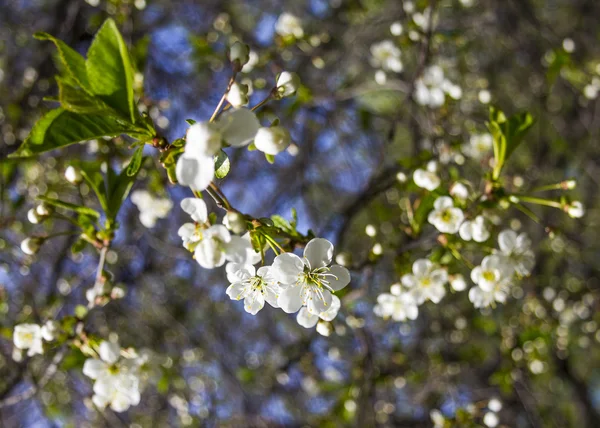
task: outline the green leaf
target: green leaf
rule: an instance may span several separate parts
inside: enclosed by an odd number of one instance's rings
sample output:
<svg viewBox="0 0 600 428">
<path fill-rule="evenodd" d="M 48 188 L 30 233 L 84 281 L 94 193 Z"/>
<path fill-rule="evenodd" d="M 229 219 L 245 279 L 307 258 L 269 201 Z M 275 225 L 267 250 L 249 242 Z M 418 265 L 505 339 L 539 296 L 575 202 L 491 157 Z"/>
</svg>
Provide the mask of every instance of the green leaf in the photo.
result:
<svg viewBox="0 0 600 428">
<path fill-rule="evenodd" d="M 221 179 L 227 176 L 230 170 L 230 162 L 228 157 L 226 153 L 221 149 L 214 158 L 215 164 L 215 178 Z"/>
<path fill-rule="evenodd" d="M 108 204 L 106 212 L 108 218 L 112 220 L 116 219 L 116 217 L 123 203 L 126 199 L 136 179 L 139 168 L 132 176 L 128 175 L 128 169 L 125 167 L 117 177 L 111 169 L 109 172 L 106 181 L 107 186 Z"/>
<path fill-rule="evenodd" d="M 56 45 L 62 65 L 69 77 L 88 93 L 92 93 L 92 88 L 89 81 L 86 69 L 86 63 L 84 58 L 78 53 L 62 41 L 46 33 L 39 32 L 34 34 L 34 37 L 39 40 L 48 40 L 52 42 Z"/>
<path fill-rule="evenodd" d="M 490 107 L 490 118 L 487 124 L 489 130 L 492 135 L 494 142 L 494 150 L 495 164 L 493 172 L 493 179 L 497 180 L 503 167 L 510 156 L 514 151 L 522 142 L 524 137 L 527 132 L 535 122 L 532 116 L 527 112 L 516 114 L 507 119 L 504 113 L 500 110 Z"/>
<path fill-rule="evenodd" d="M 54 198 L 43 196 L 38 196 L 38 199 L 51 205 L 82 214 L 86 215 L 91 216 L 97 219 L 100 218 L 100 213 L 93 209 L 88 207 L 76 205 L 71 203 Z"/>
<path fill-rule="evenodd" d="M 104 182 L 104 178 L 98 169 L 96 164 L 86 164 L 88 163 L 80 165 L 80 170 L 83 177 L 87 183 L 92 189 L 96 195 L 99 201 L 104 212 L 107 212 L 108 206 L 108 199 L 106 193 L 106 188 Z"/>
<path fill-rule="evenodd" d="M 27 157 L 76 143 L 106 136 L 115 137 L 128 132 L 128 126 L 106 115 L 81 115 L 60 108 L 52 110 L 35 123 L 30 134 L 16 152 L 9 157 Z"/>
<path fill-rule="evenodd" d="M 111 19 L 107 19 L 96 35 L 88 51 L 86 65 L 87 74 L 94 94 L 100 95 L 106 103 L 129 118 L 135 124 L 139 114 L 135 105 L 133 86 L 133 71 L 128 50 L 115 22 Z"/>
<path fill-rule="evenodd" d="M 129 177 L 135 176 L 138 172 L 142 164 L 143 155 L 143 151 L 144 145 L 140 145 L 136 150 L 129 164 L 126 169 L 126 172 Z"/>
<path fill-rule="evenodd" d="M 271 164 L 273 164 L 275 161 L 275 157 L 274 155 L 266 154 L 265 153 L 265 157 L 267 161 Z"/>
<path fill-rule="evenodd" d="M 187 119 L 185 120 L 189 125 L 193 125 L 197 122 L 195 120 L 191 119 Z"/>
<path fill-rule="evenodd" d="M 59 89 L 59 100 L 62 108 L 71 112 L 83 114 L 91 114 L 106 113 L 114 116 L 115 112 L 107 105 L 102 100 L 91 95 L 82 89 L 72 86 L 63 78 L 57 76 L 57 82 Z"/>
<path fill-rule="evenodd" d="M 405 98 L 405 97 L 401 91 L 395 89 L 385 88 L 378 89 L 372 89 L 361 92 L 356 98 L 359 105 L 372 113 L 383 115 L 390 115 L 398 112 Z"/>
</svg>

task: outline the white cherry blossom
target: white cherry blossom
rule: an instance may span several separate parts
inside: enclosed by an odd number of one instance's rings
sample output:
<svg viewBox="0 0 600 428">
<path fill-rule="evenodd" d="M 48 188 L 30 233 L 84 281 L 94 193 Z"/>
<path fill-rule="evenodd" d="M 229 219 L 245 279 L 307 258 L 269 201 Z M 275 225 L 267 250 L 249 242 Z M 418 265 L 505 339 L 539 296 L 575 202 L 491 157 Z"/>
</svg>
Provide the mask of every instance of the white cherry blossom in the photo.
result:
<svg viewBox="0 0 600 428">
<path fill-rule="evenodd" d="M 471 220 L 467 220 L 462 223 L 459 229 L 459 235 L 463 240 L 468 241 L 472 240 L 476 242 L 484 242 L 488 240 L 490 236 L 490 233 L 486 226 L 485 218 L 479 214 L 475 219 Z"/>
<path fill-rule="evenodd" d="M 328 240 L 321 238 L 314 238 L 306 245 L 303 259 L 292 253 L 284 253 L 277 256 L 273 264 L 273 272 L 275 277 L 281 284 L 283 289 L 278 300 L 278 304 L 286 313 L 295 313 L 304 305 L 313 314 L 320 314 L 328 310 L 332 303 L 332 293 L 345 287 L 350 281 L 350 274 L 347 269 L 339 265 L 330 266 L 333 255 L 333 245 Z"/>
<path fill-rule="evenodd" d="M 460 201 L 465 201 L 468 199 L 469 195 L 469 191 L 466 185 L 462 183 L 458 182 L 452 185 L 449 192 L 451 196 Z"/>
<path fill-rule="evenodd" d="M 501 253 L 504 255 L 508 262 L 514 269 L 516 273 L 522 276 L 526 276 L 530 275 L 535 264 L 535 255 L 531 247 L 531 241 L 525 233 L 518 234 L 511 230 L 504 230 L 498 234 L 498 241 Z"/>
<path fill-rule="evenodd" d="M 208 221 L 208 214 L 206 206 L 203 200 L 195 198 L 186 198 L 181 201 L 181 208 L 191 216 L 195 223 L 186 223 L 181 226 L 178 231 L 178 235 L 182 238 L 183 246 L 190 251 L 194 251 L 194 256 L 197 262 L 203 267 L 209 269 L 221 266 L 227 261 L 240 262 L 244 262 L 248 256 L 248 251 L 252 250 L 249 240 L 236 236 L 232 236 L 227 228 L 223 225 L 210 225 Z"/>
<path fill-rule="evenodd" d="M 488 133 L 484 133 L 470 136 L 469 144 L 463 147 L 463 152 L 465 155 L 477 160 L 481 159 L 488 155 L 491 151 L 493 147 L 493 140 L 492 136 Z"/>
<path fill-rule="evenodd" d="M 459 231 L 460 226 L 464 219 L 464 214 L 461 209 L 454 207 L 453 199 L 447 196 L 443 196 L 436 199 L 434 203 L 434 210 L 429 213 L 428 218 L 428 222 L 435 226 L 440 232 L 453 234 Z"/>
<path fill-rule="evenodd" d="M 404 286 L 409 289 L 415 300 L 418 305 L 430 299 L 433 303 L 439 303 L 444 296 L 446 292 L 444 285 L 448 280 L 448 276 L 446 270 L 438 268 L 434 263 L 427 259 L 418 259 L 413 263 L 412 270 L 412 274 L 406 274 L 402 276 L 401 281 Z"/>
<path fill-rule="evenodd" d="M 204 122 L 197 122 L 189 127 L 186 134 L 186 151 L 189 146 L 190 149 L 206 155 L 213 155 L 217 153 L 221 147 L 221 143 L 223 138 L 222 134 L 218 125 L 214 123 Z"/>
<path fill-rule="evenodd" d="M 395 321 L 404 321 L 408 319 L 413 320 L 418 317 L 418 306 L 414 296 L 410 293 L 403 292 L 399 294 L 394 294 L 392 289 L 392 293 L 382 293 L 377 298 L 377 303 L 374 308 L 375 315 L 385 318 L 391 318 Z"/>
<path fill-rule="evenodd" d="M 95 380 L 93 389 L 94 393 L 92 400 L 96 406 L 102 409 L 107 406 L 116 412 L 122 412 L 127 410 L 130 406 L 139 404 L 140 398 L 140 381 L 138 371 L 139 367 L 134 361 L 130 361 L 120 358 L 120 350 L 119 344 L 105 341 L 100 344 L 98 351 L 100 359 L 92 358 L 86 360 L 83 367 L 83 374 L 94 380 Z"/>
<path fill-rule="evenodd" d="M 151 228 L 155 226 L 158 219 L 166 218 L 171 210 L 173 205 L 172 201 L 168 198 L 159 198 L 155 197 L 149 192 L 145 190 L 137 190 L 131 193 L 131 201 L 137 206 L 140 212 L 139 218 L 141 223 L 147 228 Z"/>
<path fill-rule="evenodd" d="M 510 285 L 512 280 L 513 272 L 511 265 L 508 263 L 506 258 L 500 255 L 494 254 L 485 257 L 480 266 L 475 267 L 471 272 L 471 280 L 476 284 L 484 291 L 489 292 L 497 289 L 503 289 Z"/>
<path fill-rule="evenodd" d="M 328 322 L 332 321 L 337 315 L 341 306 L 341 301 L 337 296 L 333 295 L 331 304 L 329 308 L 325 311 L 317 315 L 310 312 L 306 307 L 302 307 L 299 311 L 296 318 L 299 325 L 306 328 L 311 328 L 315 326 L 319 320 L 322 320 Z"/>
<path fill-rule="evenodd" d="M 42 328 L 36 324 L 28 324 L 19 324 L 14 327 L 13 338 L 14 346 L 21 351 L 28 350 L 27 355 L 30 357 L 37 354 L 43 354 Z"/>
<path fill-rule="evenodd" d="M 420 169 L 416 169 L 413 174 L 413 179 L 416 185 L 421 188 L 431 191 L 435 190 L 441 183 L 440 179 L 436 173 L 428 170 Z"/>
<path fill-rule="evenodd" d="M 301 20 L 293 14 L 285 12 L 280 15 L 275 25 L 275 29 L 276 33 L 283 37 L 292 36 L 296 38 L 301 38 L 304 36 L 304 32 Z"/>
<path fill-rule="evenodd" d="M 78 169 L 73 166 L 68 166 L 65 171 L 65 179 L 72 184 L 78 184 L 82 182 L 83 178 L 82 174 L 81 173 Z"/>
<path fill-rule="evenodd" d="M 229 263 L 226 268 L 228 279 L 238 279 L 226 289 L 227 295 L 233 300 L 244 300 L 244 309 L 249 313 L 254 315 L 264 307 L 265 301 L 275 308 L 278 308 L 277 300 L 280 293 L 281 289 L 273 275 L 271 267 L 264 266 L 256 270 L 254 266 L 250 264 L 241 265 L 234 263 Z"/>
<path fill-rule="evenodd" d="M 242 147 L 247 145 L 254 139 L 257 132 L 260 127 L 260 123 L 254 112 L 246 108 L 237 108 L 223 113 L 217 122 L 218 127 L 225 142 L 229 145 L 235 147 Z"/>
<path fill-rule="evenodd" d="M 380 67 L 384 70 L 398 73 L 403 70 L 403 65 L 400 58 L 401 56 L 401 50 L 390 40 L 385 40 L 374 44 L 370 47 L 371 55 L 371 65 L 374 67 Z"/>
</svg>

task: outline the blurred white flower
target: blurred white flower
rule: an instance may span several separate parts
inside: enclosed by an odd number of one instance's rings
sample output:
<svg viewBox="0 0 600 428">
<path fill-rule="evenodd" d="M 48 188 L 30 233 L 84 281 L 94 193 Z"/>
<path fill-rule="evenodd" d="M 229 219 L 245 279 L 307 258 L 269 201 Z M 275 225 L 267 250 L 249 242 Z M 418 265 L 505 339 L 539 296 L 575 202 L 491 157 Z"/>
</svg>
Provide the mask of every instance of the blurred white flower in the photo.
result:
<svg viewBox="0 0 600 428">
<path fill-rule="evenodd" d="M 531 241 L 525 233 L 518 234 L 512 230 L 504 230 L 498 234 L 498 240 L 500 251 L 509 263 L 514 269 L 516 273 L 522 276 L 526 276 L 530 275 L 535 264 L 535 255 L 531 247 Z"/>
<path fill-rule="evenodd" d="M 477 160 L 481 159 L 489 154 L 493 147 L 493 140 L 492 136 L 488 133 L 481 134 L 471 135 L 468 145 L 463 146 L 463 152 L 465 155 Z"/>
<path fill-rule="evenodd" d="M 459 234 L 462 239 L 466 241 L 472 240 L 476 242 L 484 242 L 488 240 L 490 236 L 490 233 L 486 226 L 485 220 L 483 216 L 479 215 L 473 220 L 467 220 L 462 223 L 459 229 Z"/>
<path fill-rule="evenodd" d="M 249 57 L 248 60 L 242 68 L 241 71 L 243 73 L 247 73 L 251 72 L 258 63 L 259 61 L 259 56 L 256 52 L 251 50 L 249 53 Z"/>
<path fill-rule="evenodd" d="M 249 60 L 250 53 L 248 45 L 237 41 L 230 46 L 229 53 L 229 58 L 232 63 L 237 63 L 239 67 L 245 66 Z"/>
<path fill-rule="evenodd" d="M 130 406 L 139 404 L 140 398 L 140 382 L 138 370 L 138 365 L 131 361 L 125 360 L 120 358 L 120 348 L 118 344 L 104 341 L 99 345 L 99 359 L 91 358 L 86 360 L 83 367 L 83 374 L 94 380 L 95 380 L 93 389 L 94 393 L 92 400 L 95 405 L 101 409 L 109 405 L 111 409 L 117 412 L 122 412 L 127 410 Z"/>
<path fill-rule="evenodd" d="M 467 286 L 466 281 L 462 274 L 455 274 L 450 277 L 449 282 L 452 289 L 458 292 L 461 291 L 465 290 Z"/>
<path fill-rule="evenodd" d="M 301 21 L 299 18 L 292 14 L 286 12 L 280 15 L 275 25 L 275 29 L 276 33 L 283 37 L 292 36 L 297 38 L 301 38 L 304 36 L 304 32 Z"/>
<path fill-rule="evenodd" d="M 375 315 L 385 318 L 391 318 L 395 321 L 404 321 L 407 319 L 413 320 L 417 318 L 418 314 L 418 308 L 417 303 L 413 295 L 406 292 L 402 292 L 398 294 L 394 294 L 392 289 L 392 293 L 382 293 L 377 298 L 377 303 L 374 308 Z"/>
<path fill-rule="evenodd" d="M 28 324 L 19 324 L 14 327 L 13 338 L 14 346 L 21 351 L 28 350 L 27 355 L 30 357 L 37 354 L 43 354 L 42 328 L 36 324 Z"/>
<path fill-rule="evenodd" d="M 446 270 L 439 268 L 428 259 L 418 259 L 413 263 L 412 270 L 412 274 L 406 274 L 402 276 L 401 281 L 404 286 L 409 289 L 417 304 L 421 304 L 427 300 L 431 300 L 434 303 L 439 303 L 446 293 L 444 285 L 448 280 L 448 276 Z"/>
<path fill-rule="evenodd" d="M 53 341 L 55 338 L 59 330 L 59 326 L 58 322 L 52 320 L 48 320 L 41 328 L 41 334 L 44 340 L 49 341 Z"/>
<path fill-rule="evenodd" d="M 386 40 L 373 44 L 370 49 L 371 53 L 371 65 L 374 67 L 380 67 L 384 70 L 398 73 L 403 70 L 403 65 L 400 59 L 401 53 L 400 49 L 390 40 Z"/>
<path fill-rule="evenodd" d="M 155 226 L 158 219 L 166 218 L 171 210 L 173 205 L 172 201 L 168 198 L 158 198 L 153 196 L 152 194 L 145 190 L 137 190 L 131 193 L 131 201 L 136 205 L 140 212 L 139 218 L 141 223 L 147 228 L 151 228 Z"/>
<path fill-rule="evenodd" d="M 460 201 L 465 201 L 468 199 L 469 195 L 469 191 L 467 187 L 463 183 L 457 182 L 452 185 L 449 192 L 451 196 Z"/>
<path fill-rule="evenodd" d="M 416 185 L 421 188 L 431 191 L 435 190 L 441 183 L 440 179 L 435 172 L 430 171 L 421 169 L 416 169 L 413 174 L 413 179 Z"/>
</svg>

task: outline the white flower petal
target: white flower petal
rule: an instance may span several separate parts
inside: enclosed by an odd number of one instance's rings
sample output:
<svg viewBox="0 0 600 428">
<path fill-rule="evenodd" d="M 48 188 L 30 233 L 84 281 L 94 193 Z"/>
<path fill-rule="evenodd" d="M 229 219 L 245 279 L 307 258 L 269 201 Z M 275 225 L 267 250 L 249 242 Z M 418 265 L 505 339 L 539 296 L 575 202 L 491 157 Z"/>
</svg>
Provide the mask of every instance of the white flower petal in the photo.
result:
<svg viewBox="0 0 600 428">
<path fill-rule="evenodd" d="M 312 270 L 322 267 L 328 266 L 331 262 L 333 257 L 333 250 L 334 248 L 332 243 L 326 239 L 322 238 L 315 238 L 309 241 L 304 250 L 304 257 L 308 260 L 311 271 Z"/>
<path fill-rule="evenodd" d="M 292 253 L 284 253 L 279 255 L 275 258 L 272 266 L 275 279 L 281 283 L 286 285 L 295 284 L 299 275 L 304 271 L 304 264 L 301 258 Z"/>
<path fill-rule="evenodd" d="M 341 290 L 349 284 L 351 277 L 350 272 L 345 267 L 338 265 L 332 265 L 329 273 L 333 274 L 336 278 L 331 277 L 327 277 L 327 281 L 329 281 L 329 286 L 335 291 Z"/>
<path fill-rule="evenodd" d="M 254 112 L 245 108 L 240 108 L 224 113 L 218 121 L 224 140 L 231 146 L 240 147 L 247 145 L 254 139 L 257 132 L 260 127 L 260 124 Z"/>
<path fill-rule="evenodd" d="M 300 286 L 292 286 L 282 290 L 280 294 L 277 302 L 279 306 L 287 313 L 293 313 L 298 311 L 303 305 L 303 301 L 301 293 L 303 288 Z"/>
<path fill-rule="evenodd" d="M 193 220 L 200 223 L 205 223 L 208 219 L 208 212 L 206 204 L 202 199 L 196 198 L 186 198 L 181 201 L 181 207 L 183 211 L 190 215 Z"/>
<path fill-rule="evenodd" d="M 315 326 L 319 320 L 319 316 L 312 314 L 304 307 L 300 309 L 297 315 L 297 321 L 300 326 L 307 328 L 311 328 Z"/>
</svg>

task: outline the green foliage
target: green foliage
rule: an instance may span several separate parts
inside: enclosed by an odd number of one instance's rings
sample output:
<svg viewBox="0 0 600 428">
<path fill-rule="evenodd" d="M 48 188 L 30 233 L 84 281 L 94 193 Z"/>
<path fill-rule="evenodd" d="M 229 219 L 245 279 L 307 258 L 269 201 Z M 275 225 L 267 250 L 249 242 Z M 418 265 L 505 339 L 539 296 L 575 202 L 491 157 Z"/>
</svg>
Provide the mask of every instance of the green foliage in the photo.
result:
<svg viewBox="0 0 600 428">
<path fill-rule="evenodd" d="M 230 170 L 230 161 L 226 153 L 222 149 L 214 156 L 215 168 L 215 176 L 217 179 L 221 179 L 227 176 Z"/>
<path fill-rule="evenodd" d="M 128 177 L 132 177 L 138 173 L 143 161 L 143 146 L 139 146 L 136 150 L 131 160 L 126 169 Z"/>
<path fill-rule="evenodd" d="M 51 205 L 57 207 L 61 208 L 78 213 L 83 215 L 90 216 L 97 219 L 100 218 L 100 213 L 92 208 L 77 205 L 57 199 L 44 196 L 38 196 L 38 199 Z"/>
<path fill-rule="evenodd" d="M 133 86 L 133 69 L 126 45 L 113 20 L 109 18 L 99 30 L 88 52 L 87 61 L 63 42 L 45 33 L 37 33 L 35 38 L 52 41 L 56 45 L 63 74 L 57 77 L 61 107 L 51 111 L 41 118 L 34 126 L 30 134 L 12 157 L 26 157 L 67 146 L 74 143 L 102 137 L 114 137 L 124 134 L 142 141 L 151 139 L 156 133 L 149 119 L 142 118 L 135 104 Z"/>
<path fill-rule="evenodd" d="M 504 113 L 500 110 L 490 107 L 489 122 L 486 123 L 493 138 L 495 164 L 493 172 L 493 179 L 498 180 L 503 167 L 510 156 L 514 151 L 522 142 L 525 135 L 534 123 L 534 120 L 530 113 L 526 112 L 516 114 L 507 119 Z"/>
</svg>

